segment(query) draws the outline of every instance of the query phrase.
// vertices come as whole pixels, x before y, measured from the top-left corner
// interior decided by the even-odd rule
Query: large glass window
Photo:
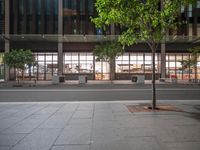
[[[80,53],[80,71],[79,69],[80,73],[92,73],[93,71],[93,57],[92,53]]]
[[[129,53],[125,53],[123,56],[119,56],[116,60],[116,72],[119,73],[128,73],[129,71]]]
[[[23,0],[19,0],[19,14],[22,15],[24,14],[24,1]]]
[[[36,11],[37,15],[40,15],[41,13],[41,0],[36,0]]]
[[[85,0],[80,0],[80,12],[85,12]]]
[[[54,15],[58,15],[58,0],[54,0],[54,10],[53,8],[54,12]]]
[[[90,15],[93,15],[94,11],[94,0],[88,0],[88,10]]]
[[[57,53],[35,53],[35,55],[36,65],[34,66],[30,66],[28,67],[25,75],[28,76],[30,75],[34,77],[38,80],[51,80],[53,75],[56,75],[57,73],[58,68],[57,61],[58,61],[57,58]]]
[[[64,56],[64,63],[63,72],[67,74],[70,73],[93,73],[93,57],[92,53],[65,53]]]
[[[195,68],[194,66],[190,66],[187,68],[183,68],[183,67],[181,62],[185,60],[189,61],[191,57],[189,53],[181,54],[177,54],[171,53],[166,55],[166,73],[168,77],[175,78],[182,80],[196,79],[195,78]],[[199,71],[200,73],[200,59],[198,56],[197,65],[197,78],[200,78]]]
[[[3,15],[4,13],[4,0],[0,0],[0,15]]]
[[[27,3],[28,11],[27,9],[27,14],[30,15],[32,14],[32,0],[28,0]]]
[[[4,19],[5,21],[4,16],[5,16],[4,13],[4,0],[0,0],[0,33],[4,33]]]
[[[45,0],[45,9],[46,15],[50,15],[50,9],[51,5],[50,0]]]
[[[125,55],[121,56],[119,56],[116,60],[116,72],[119,73],[151,73],[152,71],[152,58],[151,53],[125,53]],[[160,55],[156,53],[155,60],[156,73],[160,72]]]

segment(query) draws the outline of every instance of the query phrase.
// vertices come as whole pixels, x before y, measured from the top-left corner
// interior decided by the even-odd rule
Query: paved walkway
[[[186,111],[184,112],[156,112],[130,113],[126,106],[132,103],[137,106],[138,102],[88,102],[60,102],[24,103],[0,103],[0,150],[199,150],[200,146],[200,102],[196,101],[181,101],[172,103]]]
[[[139,88],[137,87],[142,87],[146,86],[147,87],[151,87],[151,80],[145,80],[145,82],[144,84],[140,84],[134,83],[128,80],[117,80],[109,81],[91,80],[87,80],[89,81],[85,84],[79,84],[79,81],[77,80],[67,80],[63,83],[57,84],[52,84],[52,81],[36,81],[36,83],[33,81],[22,81],[19,83],[25,87],[30,88],[34,87],[45,88],[60,88],[64,87],[65,88],[81,87],[88,88],[86,87],[102,88],[118,87],[118,86],[126,88],[134,87]],[[178,81],[178,82],[174,84],[175,83],[163,82],[159,82],[157,79],[156,84],[157,86],[166,87],[182,87],[187,86],[200,87],[200,83],[192,83],[184,81]],[[15,88],[17,84],[15,81],[11,81],[7,82],[0,82],[0,88]],[[18,88],[20,88],[19,86]]]

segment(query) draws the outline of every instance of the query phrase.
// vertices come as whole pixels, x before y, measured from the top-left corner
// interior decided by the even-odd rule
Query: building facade
[[[7,70],[5,66],[2,62],[2,58],[4,53],[8,52],[12,49],[31,49],[34,53],[36,60],[37,66],[27,67],[26,76],[30,76],[35,78],[38,80],[51,80],[54,75],[63,75],[66,79],[77,80],[79,75],[87,75],[90,80],[110,80],[110,72],[115,72],[115,80],[130,80],[132,75],[144,74],[146,79],[151,79],[152,68],[151,63],[151,51],[145,43],[140,43],[126,48],[124,55],[117,58],[116,57],[114,70],[110,70],[109,63],[104,61],[98,62],[93,54],[93,50],[95,45],[103,41],[115,38],[121,31],[117,26],[112,25],[104,32],[100,29],[96,29],[93,23],[91,23],[90,18],[96,16],[96,12],[94,6],[95,0],[0,0],[0,79],[14,80],[16,77],[16,73],[14,69]],[[160,45],[157,51],[156,58],[156,73],[157,79],[161,77],[175,77],[181,80],[193,79],[195,76],[195,68],[183,69],[181,61],[191,57],[187,49],[200,44],[198,40],[200,36],[200,0],[198,0],[197,3],[186,8],[183,7],[180,11],[180,16],[178,19],[188,23],[180,26],[176,32],[169,31],[169,35],[173,35],[176,34],[177,36],[170,36],[166,43]],[[200,80],[200,57],[198,57],[197,70],[197,76]]]

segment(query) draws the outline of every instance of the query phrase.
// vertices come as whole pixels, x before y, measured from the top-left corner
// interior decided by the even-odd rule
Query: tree
[[[186,59],[182,61],[181,62],[181,63],[183,70],[193,68],[195,72],[195,84],[197,81],[197,62],[199,61],[197,61],[199,53],[200,53],[200,46],[195,46],[197,47],[194,47],[187,50],[192,54],[190,55],[191,57]]]
[[[96,45],[94,51],[94,55],[97,56],[97,61],[108,61],[110,64],[110,80],[112,81],[114,78],[114,71],[112,70],[115,70],[115,58],[118,56],[123,55],[124,51],[124,49],[120,43],[116,41],[106,41],[108,42],[104,42],[99,45]]]
[[[152,109],[156,109],[156,99],[155,76],[155,54],[158,46],[163,39],[166,34],[165,30],[170,28],[175,29],[178,23],[177,17],[180,13],[181,6],[190,4],[188,3],[194,0],[134,0],[97,0],[95,4],[98,13],[98,17],[92,19],[92,22],[94,22],[97,28],[105,28],[111,24],[115,24],[123,27],[123,31],[118,40],[124,45],[128,45],[129,46],[136,43],[140,41],[147,43],[152,53]]]
[[[32,52],[31,51],[31,50],[16,49],[12,49],[14,50],[11,50],[11,52],[7,53],[6,52],[3,58],[4,63],[8,65],[11,68],[17,69],[17,73],[22,72],[22,80],[24,80],[24,71],[26,68],[26,66],[34,65],[35,61],[35,58]],[[18,73],[17,76],[18,78]]]

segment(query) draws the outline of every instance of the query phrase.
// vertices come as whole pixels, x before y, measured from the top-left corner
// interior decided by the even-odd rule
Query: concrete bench
[[[175,78],[160,78],[159,81],[162,82],[176,83],[177,83],[177,79]]]
[[[200,83],[200,79],[195,79],[197,80],[193,79],[189,79],[188,82],[191,83]]]

